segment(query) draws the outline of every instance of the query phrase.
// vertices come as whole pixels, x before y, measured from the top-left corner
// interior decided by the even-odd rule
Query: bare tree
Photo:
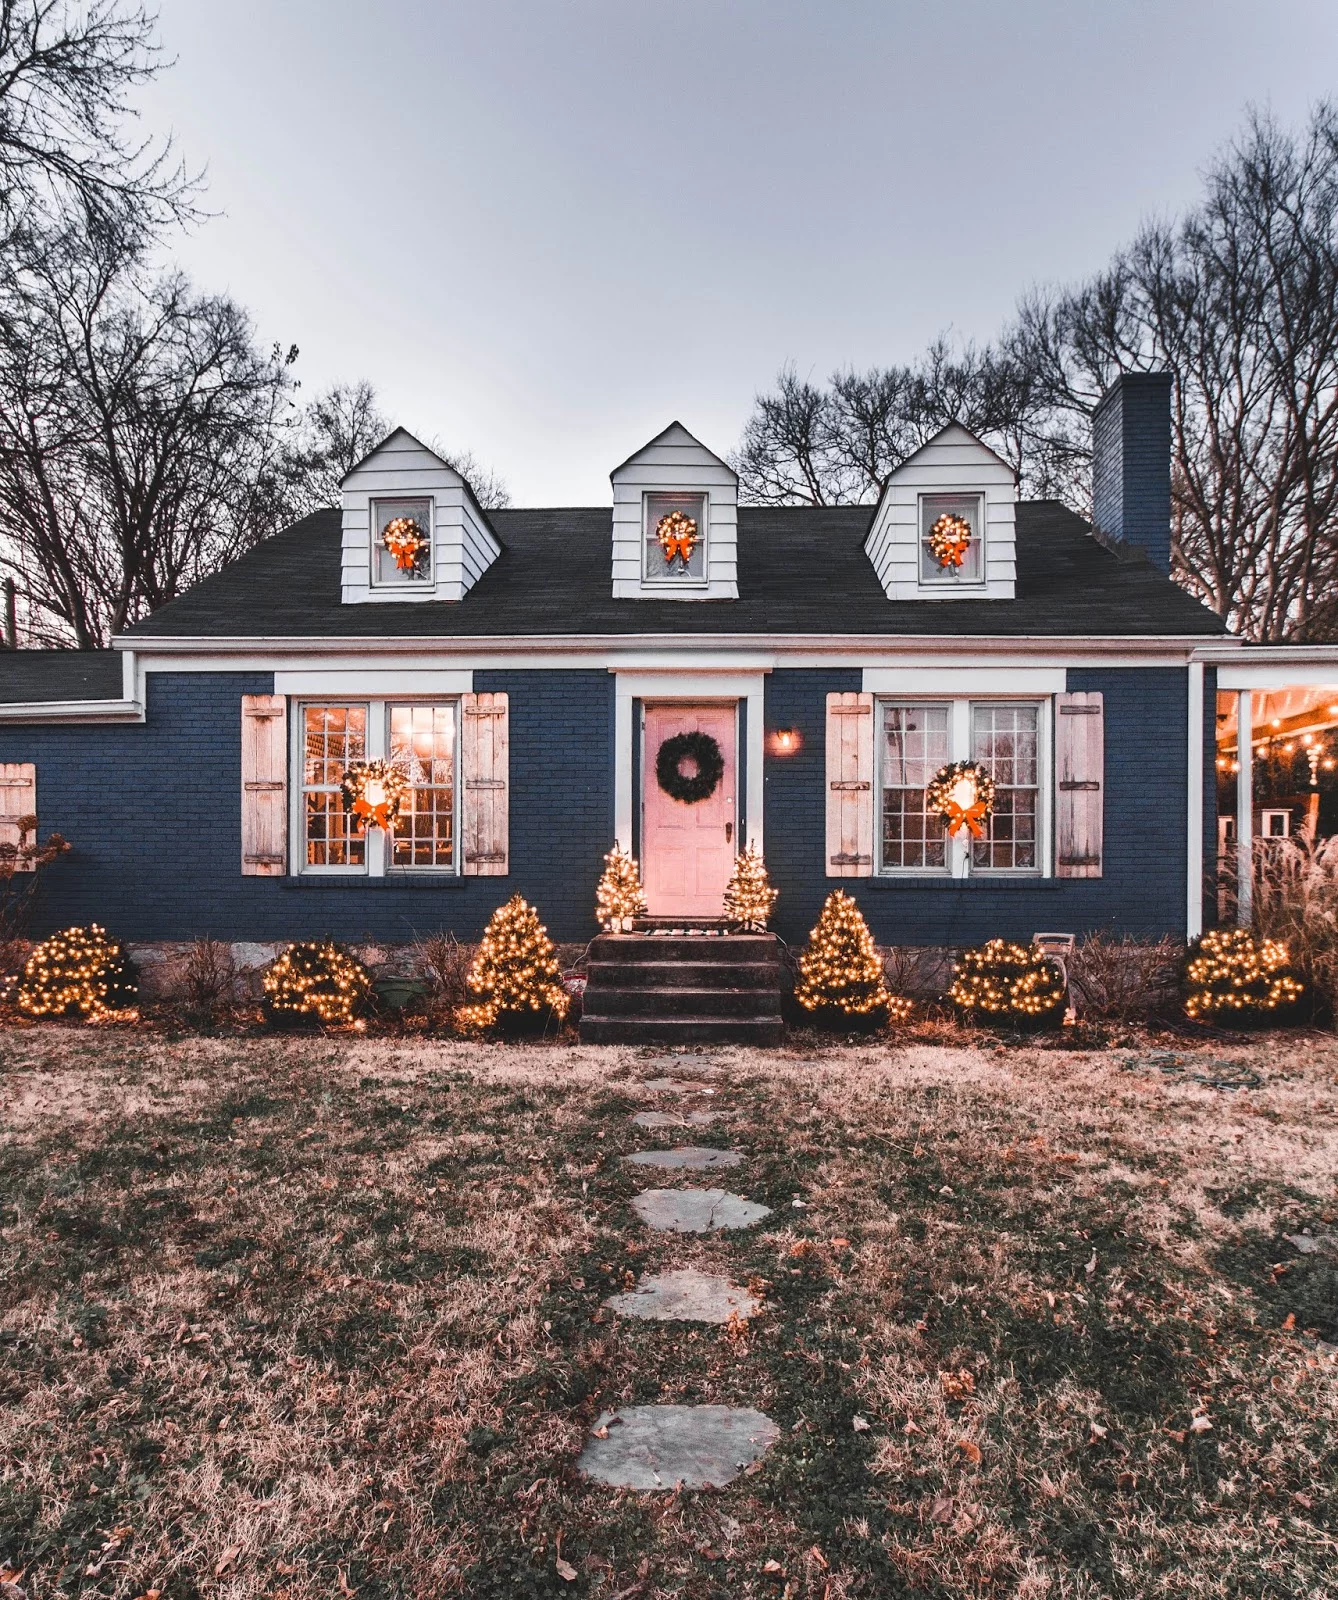
[[[379,409],[373,385],[363,380],[349,384],[334,384],[305,407],[286,446],[282,468],[287,516],[294,519],[321,508],[339,506],[341,481],[392,429]]]

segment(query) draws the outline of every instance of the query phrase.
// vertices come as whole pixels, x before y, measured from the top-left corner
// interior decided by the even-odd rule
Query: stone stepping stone
[[[762,1302],[746,1289],[731,1283],[727,1277],[703,1273],[694,1269],[683,1269],[641,1278],[634,1290],[609,1297],[602,1304],[622,1315],[644,1320],[667,1321],[691,1321],[726,1325],[733,1315],[746,1320],[761,1311]]]
[[[646,1491],[724,1487],[765,1453],[781,1432],[769,1418],[756,1410],[715,1405],[691,1406],[666,1405],[633,1407],[601,1415],[577,1465],[589,1477],[608,1485]]]
[[[701,1081],[674,1079],[663,1077],[643,1081],[641,1088],[654,1093],[675,1093],[679,1094],[698,1093],[713,1095],[717,1092],[713,1087]]]
[[[626,1164],[699,1171],[736,1166],[745,1158],[738,1151],[690,1146],[663,1150],[643,1151],[621,1157]]]
[[[631,1119],[636,1126],[649,1129],[656,1129],[665,1127],[706,1126],[724,1117],[727,1113],[707,1111],[689,1111],[680,1114],[656,1111],[644,1111],[634,1115]]]
[[[641,1192],[632,1201],[633,1208],[645,1223],[658,1230],[682,1233],[702,1233],[753,1226],[771,1213],[770,1209],[720,1189],[653,1189]]]

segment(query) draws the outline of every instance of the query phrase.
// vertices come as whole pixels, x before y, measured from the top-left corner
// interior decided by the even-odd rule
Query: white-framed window
[[[707,551],[709,506],[708,495],[701,493],[649,492],[644,497],[643,562],[643,583],[705,587],[707,580]],[[662,531],[666,537],[674,541],[667,550]],[[690,528],[696,535],[684,539]]]
[[[936,493],[919,496],[919,580],[922,585],[947,585],[965,587],[984,584],[985,578],[984,496],[978,493]],[[950,551],[963,534],[966,538],[964,547],[956,546],[960,561]],[[942,542],[936,552],[935,542],[936,529]]]
[[[1048,873],[1050,703],[1042,700],[888,699],[879,701],[879,863],[882,874],[933,876],[1041,876]],[[950,762],[976,760],[995,779],[994,808],[979,840],[964,829],[950,837],[941,818],[927,810],[926,789],[937,771]]]
[[[434,580],[433,524],[434,506],[431,497],[398,497],[372,500],[370,506],[372,547],[371,551],[372,583],[378,587],[433,584]],[[386,543],[386,531],[393,524],[398,524],[401,535],[411,523],[423,541],[410,563],[409,552],[406,548],[399,559]]]
[[[459,871],[459,700],[300,701],[294,727],[292,836],[302,843],[293,856],[298,873],[380,876],[403,871],[453,874]],[[355,828],[352,816],[344,809],[341,786],[344,770],[355,762],[386,759],[404,775],[406,786],[393,829]]]

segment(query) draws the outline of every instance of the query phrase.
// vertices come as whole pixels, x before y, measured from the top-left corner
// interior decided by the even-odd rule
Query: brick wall
[[[1145,550],[1153,563],[1163,572],[1170,572],[1171,479],[1171,376],[1167,373],[1131,373],[1120,376],[1099,403],[1093,417],[1093,521],[1103,533]]]

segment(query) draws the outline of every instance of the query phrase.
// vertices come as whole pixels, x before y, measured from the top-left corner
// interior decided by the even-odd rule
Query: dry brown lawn
[[[1338,1596],[1338,1256],[1296,1251],[1285,1235],[1338,1233],[1338,1042],[1297,1034],[1155,1058],[1150,1045],[1101,1052],[877,1043],[718,1053],[712,1104],[733,1118],[688,1137],[745,1151],[731,1187],[774,1208],[759,1230],[705,1240],[648,1234],[628,1207],[635,1190],[660,1182],[617,1158],[664,1141],[633,1127],[649,1052],[334,1039],[202,1040],[47,1026],[0,1031],[0,1556],[28,1596],[413,1597],[857,1597]],[[784,1430],[759,1470],[720,1492],[634,1495],[585,1482],[574,1461],[599,1410],[655,1401],[755,1404]],[[766,1290],[764,1314],[726,1332],[615,1320],[600,1303],[645,1270],[708,1264]]]

